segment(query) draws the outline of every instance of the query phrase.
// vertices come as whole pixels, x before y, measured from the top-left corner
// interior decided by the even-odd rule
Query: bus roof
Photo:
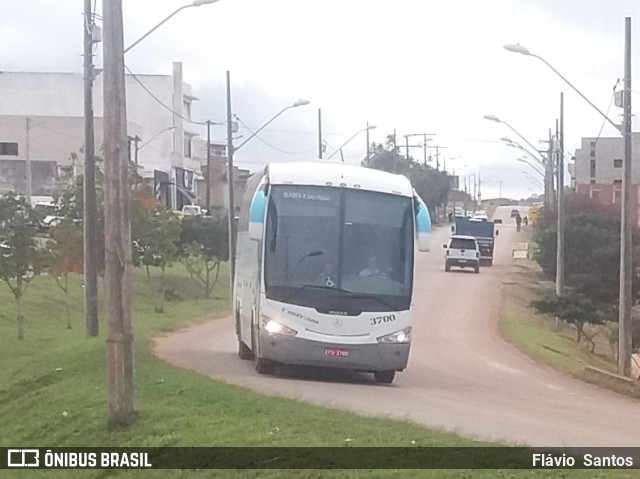
[[[352,188],[387,193],[404,196],[413,197],[413,187],[405,176],[353,165],[348,165],[320,160],[311,162],[300,162],[270,163],[267,170],[270,184],[288,184],[318,186],[328,186]]]

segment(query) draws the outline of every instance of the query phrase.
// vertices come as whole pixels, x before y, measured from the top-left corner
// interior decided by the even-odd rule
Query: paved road
[[[502,339],[497,327],[500,286],[511,268],[510,247],[518,238],[513,220],[509,218],[511,207],[499,207],[495,215],[504,219],[497,242],[497,254],[493,267],[482,268],[479,276],[469,272],[444,272],[442,245],[449,235],[447,228],[439,228],[434,234],[432,252],[421,254],[417,267],[416,312],[412,350],[408,368],[397,375],[393,386],[376,385],[369,374],[342,373],[292,368],[275,377],[261,376],[254,372],[251,362],[239,360],[233,324],[230,318],[198,325],[163,338],[158,342],[157,354],[171,363],[264,393],[294,398],[320,405],[345,409],[364,414],[394,417],[457,432],[468,437],[492,440],[503,440],[536,446],[640,446],[640,402],[620,396],[584,383],[535,363]]]

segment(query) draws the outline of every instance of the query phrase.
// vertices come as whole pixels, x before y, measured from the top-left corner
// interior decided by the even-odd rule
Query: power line
[[[202,125],[206,125],[208,122],[200,122],[192,120],[173,110],[159,99],[155,94],[151,92],[133,72],[125,65],[125,68],[138,84],[158,103],[164,108],[173,114],[186,121],[193,124]],[[221,124],[221,123],[215,122]]]
[[[275,150],[287,154],[293,154],[297,155],[311,153],[309,152],[315,151],[316,147],[315,146],[309,150],[303,151],[295,152],[284,150],[273,145],[268,142],[262,138],[258,135],[254,136],[266,145]],[[243,127],[253,134],[255,134],[255,131],[249,127],[236,115],[234,115],[235,119],[240,123],[241,123]]]

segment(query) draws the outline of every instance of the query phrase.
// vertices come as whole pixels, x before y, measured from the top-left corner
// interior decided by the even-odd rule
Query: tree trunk
[[[16,303],[17,309],[17,340],[24,340],[24,318],[22,310],[21,296],[15,296]]]
[[[159,293],[158,304],[157,302],[156,311],[158,313],[164,313],[164,307],[165,291],[166,287],[165,282],[166,275],[165,274],[165,267],[161,265],[161,273]]]
[[[579,344],[582,335],[584,323],[581,321],[576,321],[575,324],[577,332],[577,341]]]
[[[64,274],[65,282],[65,287],[64,289],[66,301],[67,323],[66,328],[68,329],[72,329],[71,322],[70,305],[68,291],[68,274],[66,273]]]

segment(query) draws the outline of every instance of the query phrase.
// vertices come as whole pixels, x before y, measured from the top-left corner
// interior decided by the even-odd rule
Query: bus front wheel
[[[395,371],[375,371],[374,373],[374,377],[376,381],[376,382],[386,384],[391,384],[393,381],[395,377]]]
[[[262,374],[273,374],[275,370],[275,366],[273,362],[264,358],[260,358],[256,357],[255,360],[255,369],[257,373]]]

